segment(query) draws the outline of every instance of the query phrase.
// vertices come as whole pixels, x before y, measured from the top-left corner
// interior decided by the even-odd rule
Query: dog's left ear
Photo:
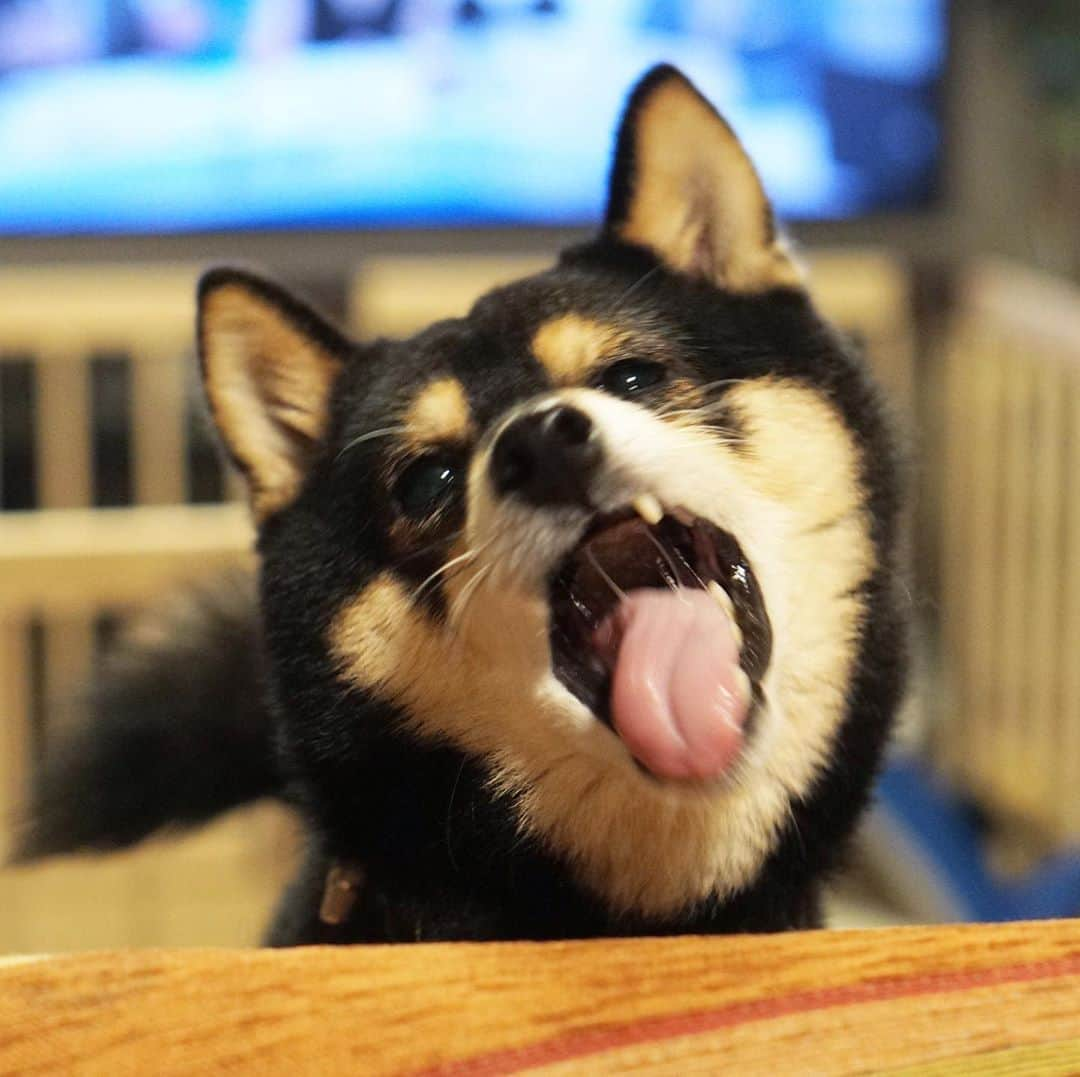
[[[650,70],[633,90],[619,130],[604,229],[621,240],[650,248],[670,267],[735,292],[751,293],[784,286],[802,286],[802,273],[785,248],[776,228],[773,212],[753,164],[731,128],[680,72],[666,64]]]

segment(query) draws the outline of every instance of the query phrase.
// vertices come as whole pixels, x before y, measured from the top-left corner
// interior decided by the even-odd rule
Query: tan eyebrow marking
[[[440,441],[465,441],[470,434],[472,427],[470,408],[463,386],[456,378],[444,377],[433,381],[426,385],[412,402],[405,417],[406,436],[411,441],[422,444]]]
[[[556,385],[569,385],[581,383],[587,374],[605,360],[610,358],[631,339],[629,334],[621,328],[576,314],[565,314],[540,325],[532,338],[532,352],[545,368]]]

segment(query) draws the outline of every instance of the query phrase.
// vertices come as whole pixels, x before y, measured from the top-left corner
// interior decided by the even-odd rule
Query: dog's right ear
[[[232,457],[247,479],[253,512],[259,523],[293,501],[327,431],[330,393],[350,351],[350,343],[319,315],[278,286],[249,273],[231,269],[215,269],[202,278],[198,292],[198,346],[204,386],[215,422]]]

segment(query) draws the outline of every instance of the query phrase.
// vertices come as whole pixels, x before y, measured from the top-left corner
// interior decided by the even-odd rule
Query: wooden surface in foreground
[[[908,928],[761,937],[651,939],[544,944],[448,944],[279,951],[122,951],[30,961],[0,968],[0,1073],[130,1074],[303,1073],[391,1074],[602,1073],[746,1073],[1063,1074],[1080,1072],[1080,920],[990,927]]]

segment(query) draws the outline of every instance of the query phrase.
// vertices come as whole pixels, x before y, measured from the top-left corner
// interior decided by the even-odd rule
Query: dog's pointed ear
[[[632,92],[621,123],[611,175],[605,231],[623,241],[648,247],[670,267],[732,291],[746,293],[802,284],[802,274],[777,232],[773,211],[754,166],[732,129],[681,73],[667,64],[649,70]]]
[[[327,431],[330,392],[349,354],[349,343],[319,315],[278,286],[241,270],[216,269],[203,276],[198,290],[198,345],[203,382],[213,417],[230,453],[247,480],[253,513],[260,522],[293,500]]]

